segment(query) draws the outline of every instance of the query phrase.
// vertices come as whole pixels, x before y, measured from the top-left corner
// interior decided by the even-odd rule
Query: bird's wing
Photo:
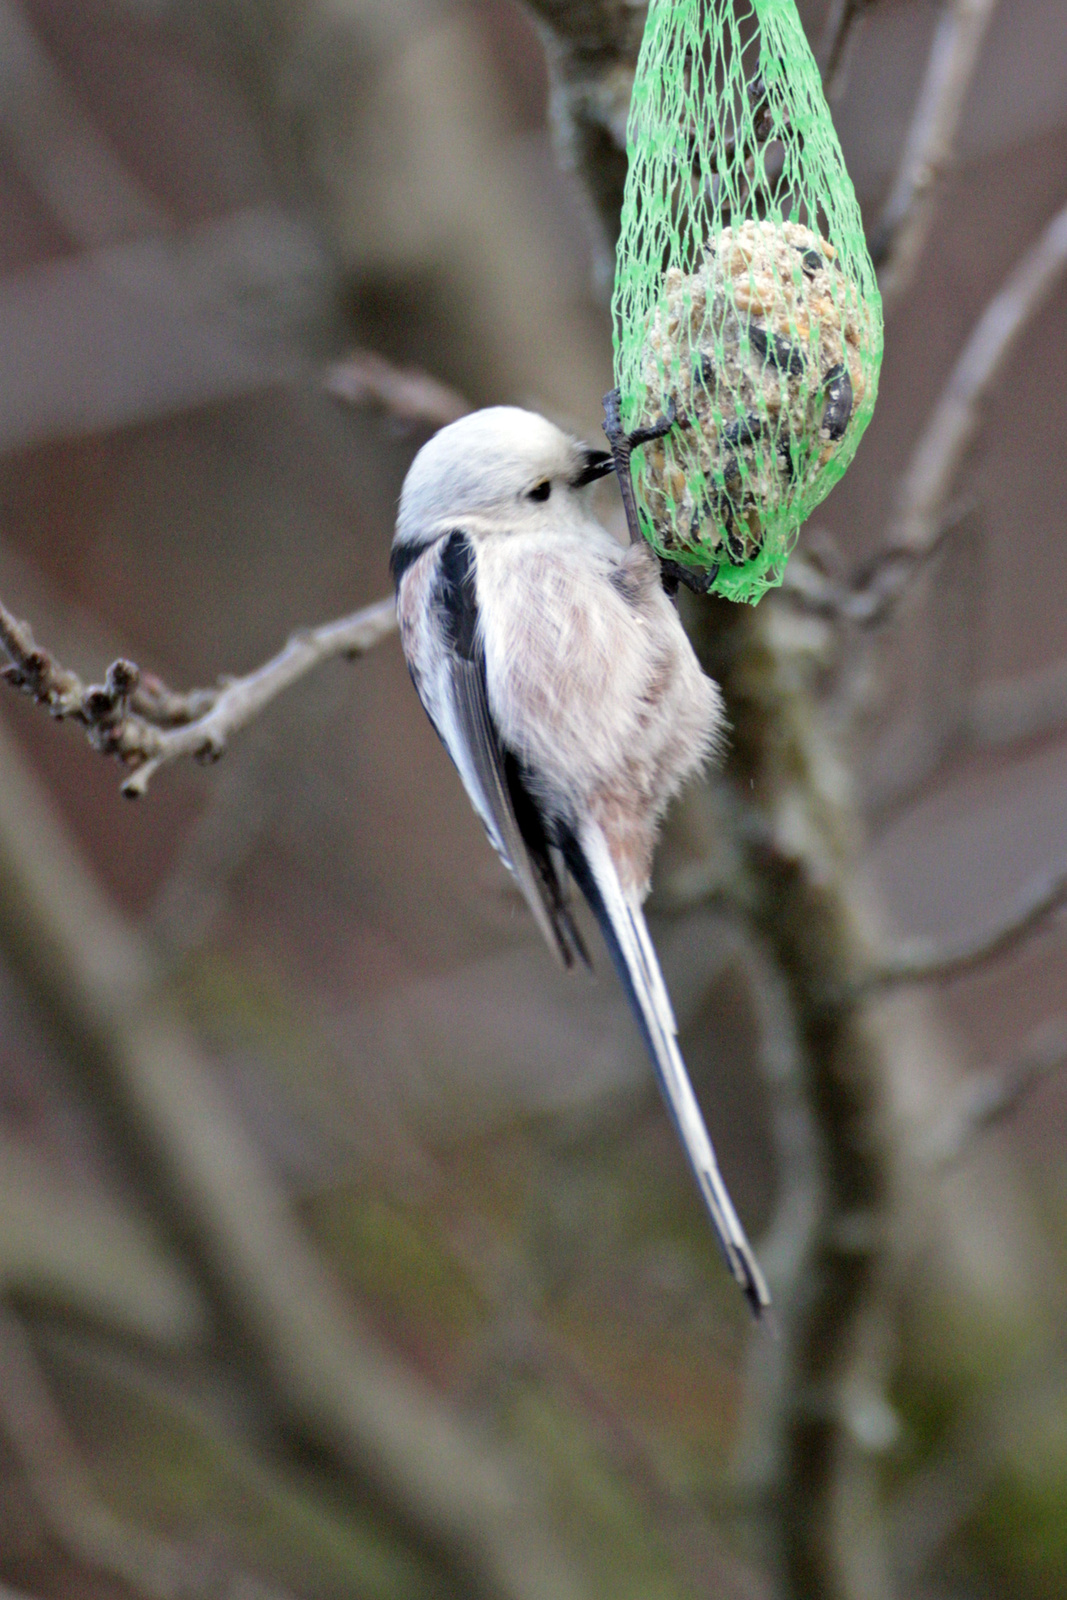
[[[524,781],[519,760],[502,744],[489,704],[484,658],[479,638],[473,550],[466,536],[460,530],[449,535],[441,549],[430,603],[438,610],[448,645],[436,681],[432,707],[423,696],[435,726],[450,753],[495,849],[516,879],[547,942],[566,968],[572,966],[577,955],[588,965],[590,961],[566,900],[565,891],[555,867],[540,810]]]
[[[649,1050],[661,1088],[695,1174],[726,1260],[756,1316],[771,1303],[765,1280],[728,1194],[677,1044],[676,1025],[667,992],[641,910],[622,890],[606,841],[598,828],[591,824],[564,845],[564,854],[569,868],[595,914]]]

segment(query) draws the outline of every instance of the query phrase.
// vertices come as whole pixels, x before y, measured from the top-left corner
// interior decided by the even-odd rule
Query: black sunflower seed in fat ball
[[[722,466],[724,485],[741,484],[741,472],[735,455],[731,452],[727,452],[723,457]]]
[[[802,266],[806,276],[813,277],[815,273],[826,265],[826,261],[821,252],[815,249],[807,249],[800,251]]]
[[[716,387],[717,371],[713,356],[705,352],[698,352],[697,371],[700,379],[708,389],[713,391]]]
[[[765,330],[757,325],[750,324],[748,331],[749,342],[762,360],[766,361],[788,376],[801,377],[807,368],[803,353],[782,336],[775,334],[769,339]]]
[[[848,368],[839,363],[827,372],[824,383],[827,400],[820,426],[820,435],[824,440],[837,441],[843,437],[852,413],[853,403],[853,390]]]
[[[723,430],[723,440],[727,445],[750,444],[756,443],[763,433],[765,425],[764,419],[753,413],[738,419]]]

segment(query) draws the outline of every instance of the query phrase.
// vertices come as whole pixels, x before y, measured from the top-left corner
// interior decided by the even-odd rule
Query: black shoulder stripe
[[[389,567],[395,585],[398,589],[403,577],[410,567],[425,554],[429,546],[425,544],[407,542],[400,544],[394,544],[390,552]]]
[[[474,661],[478,614],[475,587],[474,553],[469,540],[461,530],[449,534],[443,545],[438,563],[438,582],[433,601],[442,609],[449,645],[460,657],[469,661]]]

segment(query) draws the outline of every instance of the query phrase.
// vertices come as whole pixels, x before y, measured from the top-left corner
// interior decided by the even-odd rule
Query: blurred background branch
[[[108,908],[9,744],[0,767],[0,877],[10,926],[17,930],[19,955],[31,984],[46,996],[93,1071],[88,1087],[109,1101],[127,1126],[143,1165],[154,1172],[157,1200],[170,1211],[170,1226],[191,1235],[227,1310],[265,1363],[283,1409],[324,1446],[334,1450],[428,1541],[442,1546],[471,1592],[505,1596],[581,1594],[581,1588],[554,1557],[508,1464],[492,1459],[488,1444],[467,1439],[458,1423],[360,1327],[291,1221],[285,1199],[218,1091],[196,1049],[155,1000],[157,976],[151,954]]]
[[[1067,1062],[1067,1026],[1061,1017],[1042,1025],[1024,1044],[1018,1057],[1005,1065],[979,1074],[957,1097],[957,1101],[934,1131],[926,1146],[929,1160],[944,1171],[966,1157],[980,1135],[1016,1114],[1027,1098],[1051,1076],[1062,1071]]]
[[[942,945],[930,940],[915,940],[884,953],[876,969],[860,981],[857,992],[863,996],[902,984],[934,982],[957,977],[1010,953],[1045,924],[1067,902],[1067,873],[1061,870],[1041,879],[1029,887],[1017,904],[991,928],[977,936]]]
[[[118,1577],[152,1600],[176,1600],[176,1596],[206,1593],[210,1575],[197,1570],[197,1562],[173,1546],[121,1522],[97,1497],[22,1327],[12,1313],[0,1310],[0,1430],[17,1452],[25,1468],[31,1490],[58,1539],[90,1567]]]
[[[909,463],[887,534],[888,549],[918,553],[928,547],[939,531],[940,519],[954,481],[979,425],[981,403],[1002,371],[1023,331],[1056,289],[1067,267],[1067,211],[1066,207],[1053,218],[1034,245],[1020,258],[1004,285],[983,310],[922,433],[922,438]]]
[[[372,351],[353,351],[330,368],[326,380],[327,391],[351,406],[378,406],[399,423],[425,423],[434,427],[444,426],[468,412],[470,408],[466,400],[453,389],[417,369],[401,369]]]
[[[831,104],[843,94],[851,57],[867,13],[876,0],[830,0],[824,20],[818,55],[826,92]]]
[[[946,0],[938,17],[926,73],[897,175],[871,237],[871,254],[879,273],[879,284],[887,312],[899,301],[914,273],[935,214],[936,191],[953,162],[957,133],[980,58],[983,42],[996,6],[996,0]]]

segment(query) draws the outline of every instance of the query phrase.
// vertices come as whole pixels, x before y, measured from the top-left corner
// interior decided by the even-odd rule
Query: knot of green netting
[[[882,351],[881,302],[857,204],[813,57],[792,0],[651,0],[628,122],[629,159],[613,298],[616,379],[623,427],[628,433],[676,413],[670,432],[633,451],[632,473],[640,530],[661,557],[706,575],[701,585],[732,599],[754,601],[781,577],[800,524],[846,470],[873,411]]]

